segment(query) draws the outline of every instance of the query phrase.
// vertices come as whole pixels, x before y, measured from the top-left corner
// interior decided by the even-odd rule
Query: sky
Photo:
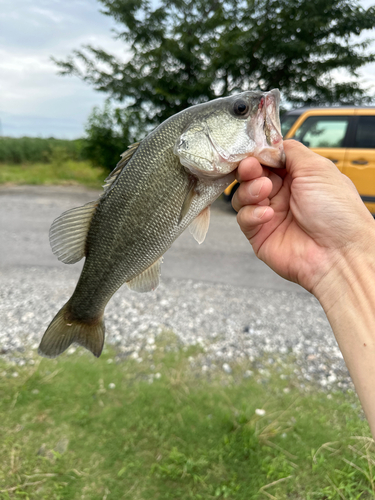
[[[58,75],[58,68],[50,58],[65,59],[72,51],[88,43],[105,49],[121,58],[126,58],[124,42],[115,41],[111,30],[116,26],[111,18],[100,13],[101,6],[97,0],[0,0],[0,106],[1,136],[21,136],[25,135],[39,137],[77,138],[83,135],[85,123],[94,106],[102,105],[106,96],[93,90],[90,86],[76,77]]]
[[[113,29],[117,26],[111,18],[100,13],[101,5],[97,0],[0,0],[0,135],[18,137],[25,135],[35,137],[52,137],[71,139],[83,136],[85,123],[94,106],[102,106],[107,95],[95,91],[77,77],[59,76],[56,64],[51,60],[51,56],[64,60],[74,50],[87,43],[101,48],[126,61],[129,57],[125,44],[114,39]],[[364,83],[375,91],[375,64],[364,66],[361,72]],[[364,0],[360,2],[365,8],[375,4],[375,0]]]

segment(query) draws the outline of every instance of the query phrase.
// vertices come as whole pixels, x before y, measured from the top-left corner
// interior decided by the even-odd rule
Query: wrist
[[[359,308],[373,298],[375,301],[375,227],[371,227],[362,238],[338,250],[332,254],[331,261],[327,271],[319,280],[315,285],[312,292],[321,304],[327,315],[337,306],[341,306],[342,301],[349,301],[353,308]]]
[[[347,249],[339,255],[331,268],[315,287],[314,292],[326,313],[362,404],[374,437],[375,435],[375,238],[373,234],[369,234],[365,242],[356,242],[355,247]]]

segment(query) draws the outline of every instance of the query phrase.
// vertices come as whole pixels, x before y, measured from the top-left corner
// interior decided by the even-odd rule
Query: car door
[[[348,112],[348,114],[332,115],[330,110],[326,115],[324,110],[315,111],[306,116],[305,120],[300,125],[294,134],[293,138],[301,142],[315,152],[329,159],[342,171],[344,167],[346,154],[346,143],[352,117]]]
[[[355,125],[348,144],[347,154],[343,172],[346,175],[352,180],[368,209],[374,214],[375,212],[375,109],[371,109],[365,110],[359,109],[358,114],[355,118]]]

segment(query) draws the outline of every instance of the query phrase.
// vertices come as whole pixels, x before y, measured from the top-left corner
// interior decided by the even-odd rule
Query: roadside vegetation
[[[14,164],[37,163],[50,163],[57,160],[60,155],[64,159],[68,159],[76,161],[85,160],[84,147],[84,140],[80,139],[76,140],[66,140],[51,138],[39,138],[23,137],[19,138],[5,137],[0,137],[0,163]]]
[[[81,184],[93,188],[100,188],[105,178],[108,174],[108,170],[99,165],[95,165],[87,156],[87,146],[84,139],[72,141],[51,138],[47,139],[26,137],[18,138],[6,138],[0,138],[0,184],[58,185],[62,184],[68,185]],[[115,162],[111,167],[115,166]]]
[[[81,351],[66,354],[56,360],[34,359],[19,363],[0,361],[0,499],[12,498],[71,500],[80,499],[101,500],[132,499],[189,500],[230,499],[235,500],[270,499],[336,500],[372,499],[375,495],[375,448],[355,394],[318,392],[314,387],[301,387],[293,374],[293,364],[287,373],[283,362],[277,359],[260,374],[250,362],[235,366],[229,375],[221,369],[201,371],[199,348],[179,349],[173,335],[163,335],[157,341],[154,349],[131,357],[108,349],[99,360]]]
[[[0,184],[19,185],[84,185],[90,188],[95,188],[99,189],[102,186],[107,173],[103,168],[93,167],[90,162],[86,161],[77,162],[72,160],[66,160],[60,164],[54,163],[39,163],[23,164],[19,165],[15,164],[0,164]]]

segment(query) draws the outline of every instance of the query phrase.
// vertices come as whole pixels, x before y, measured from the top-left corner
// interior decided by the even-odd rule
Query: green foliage
[[[375,26],[375,7],[364,9],[357,0],[185,0],[161,0],[157,3],[146,0],[100,0],[104,7],[104,13],[114,18],[119,26],[118,37],[124,41],[132,56],[128,62],[122,62],[98,47],[88,46],[76,51],[65,61],[56,61],[63,74],[75,74],[91,84],[95,89],[106,93],[113,99],[125,102],[127,111],[127,127],[137,128],[140,122],[153,126],[191,105],[244,90],[280,88],[284,99],[294,104],[310,103],[319,104],[343,104],[364,102],[369,99],[364,89],[354,80],[343,82],[332,79],[332,71],[340,69],[348,72],[351,77],[357,77],[360,67],[375,60],[375,54],[365,52],[370,40],[355,43],[354,38]]]
[[[291,375],[281,380],[280,373],[293,373],[293,366],[281,358],[268,367],[270,378],[265,387],[262,377],[250,363],[234,367],[232,376],[217,370],[203,376],[201,370],[192,368],[189,358],[192,354],[179,350],[173,335],[164,335],[152,354],[140,353],[144,360],[140,362],[106,351],[99,360],[85,353],[66,354],[55,360],[37,359],[23,366],[0,361],[0,499],[27,498],[31,500],[77,500],[81,499],[146,500],[265,500],[271,498],[317,500],[369,500],[375,496],[374,447],[367,424],[363,419],[355,395],[338,393],[328,394],[315,391],[313,386],[301,390]],[[255,376],[245,379],[242,374],[251,367]],[[265,416],[255,414],[255,408],[264,408]],[[194,359],[198,367],[200,356],[198,352]]]
[[[51,138],[45,139],[39,138],[24,137],[20,138],[0,137],[0,163],[17,164],[36,162],[49,163],[52,161],[57,161],[62,162],[68,159],[76,161],[84,159],[83,152],[83,141],[80,139],[74,141]]]
[[[136,139],[134,135],[135,127],[130,126],[131,120],[129,120],[129,110],[113,109],[107,100],[102,111],[96,106],[88,120],[86,128],[86,137],[84,142],[83,153],[86,158],[92,161],[94,165],[105,168],[111,172],[120,159],[120,155],[126,150],[128,146],[141,138],[142,131],[142,127],[141,123],[137,122],[137,117],[133,116],[132,122],[137,124],[136,130],[138,134]]]

